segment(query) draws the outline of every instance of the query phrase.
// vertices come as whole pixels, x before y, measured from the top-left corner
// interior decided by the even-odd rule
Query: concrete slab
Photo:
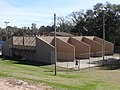
[[[63,67],[66,68],[75,68],[73,69],[77,68],[80,69],[93,67],[101,65],[103,62],[102,63],[103,58],[101,57],[92,57],[94,58],[86,59],[82,59],[80,60],[79,58],[78,63],[78,65],[75,65],[75,62],[57,62],[57,66]],[[112,58],[114,57],[112,56],[105,56],[105,59],[109,59]],[[113,58],[117,59],[119,59],[120,57],[118,56],[116,56]]]

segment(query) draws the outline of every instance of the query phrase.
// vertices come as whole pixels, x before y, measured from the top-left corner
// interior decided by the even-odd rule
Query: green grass
[[[40,66],[35,66],[22,64],[18,64],[18,61],[5,60],[1,60],[0,58],[0,77],[4,77],[20,79],[27,81],[31,83],[37,84],[44,83],[52,87],[53,87],[54,90],[120,90],[120,69],[114,70],[103,70],[98,68],[94,68],[77,71],[72,70],[68,70],[63,68],[58,67],[57,70],[57,76],[54,75],[54,65]]]

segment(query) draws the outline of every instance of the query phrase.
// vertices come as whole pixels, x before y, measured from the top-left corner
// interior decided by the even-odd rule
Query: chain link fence
[[[120,62],[120,53],[114,53],[114,54],[110,51],[105,51],[105,53],[104,60],[103,60],[103,56],[102,51],[94,53],[90,53],[78,54],[80,55],[77,54],[74,61],[68,61],[67,58],[71,57],[69,55],[71,54],[66,54],[66,57],[64,58],[64,62],[60,61],[62,62],[58,61],[57,64],[57,66],[66,68],[70,68],[79,70],[85,68],[89,68],[99,66],[103,66],[103,62],[106,64],[106,63],[109,64],[116,61],[117,60],[119,60]],[[64,52],[63,55],[65,55]]]

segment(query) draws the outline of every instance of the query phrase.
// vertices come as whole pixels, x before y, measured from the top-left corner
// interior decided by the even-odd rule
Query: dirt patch
[[[38,86],[32,85],[33,84],[28,84],[27,82],[20,80],[12,79],[0,78],[0,90],[54,90],[52,88],[43,84],[42,84]]]

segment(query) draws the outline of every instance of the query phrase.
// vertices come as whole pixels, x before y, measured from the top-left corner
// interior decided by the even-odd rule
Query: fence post
[[[67,61],[67,69],[68,67],[68,59]]]
[[[79,64],[78,68],[80,71],[80,58],[79,60]]]

